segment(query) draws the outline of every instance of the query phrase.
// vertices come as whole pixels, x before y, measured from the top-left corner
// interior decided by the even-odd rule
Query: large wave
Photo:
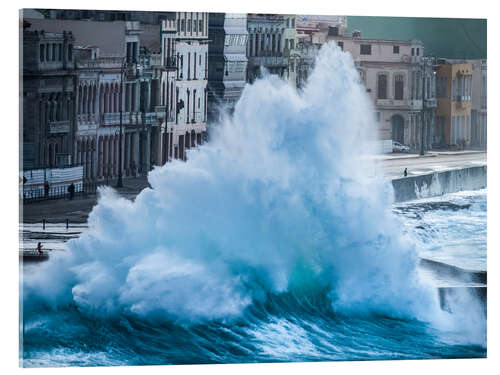
[[[120,197],[110,188],[99,189],[100,197],[88,220],[89,230],[68,243],[68,251],[56,255],[24,278],[24,305],[41,299],[53,306],[71,303],[88,312],[98,314],[126,313],[187,321],[222,319],[240,316],[248,306],[273,294],[319,288],[326,289],[334,312],[354,314],[379,314],[428,320],[439,310],[436,291],[420,280],[417,271],[417,258],[414,243],[402,233],[400,221],[391,213],[392,193],[389,183],[369,177],[376,167],[368,157],[378,127],[372,108],[351,57],[331,43],[321,49],[306,87],[299,92],[278,77],[269,75],[246,86],[233,114],[211,128],[211,142],[187,152],[188,162],[175,161],[154,169],[148,176],[151,187],[142,191],[133,202]]]

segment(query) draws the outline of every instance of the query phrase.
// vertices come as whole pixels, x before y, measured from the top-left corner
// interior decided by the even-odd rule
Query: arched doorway
[[[402,144],[404,144],[404,118],[400,115],[393,115],[391,119],[392,131],[392,140],[396,141]]]

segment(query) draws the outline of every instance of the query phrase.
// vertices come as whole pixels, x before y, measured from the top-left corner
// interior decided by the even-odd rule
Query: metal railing
[[[49,187],[49,189],[41,188],[37,189],[25,188],[22,189],[22,197],[23,203],[32,203],[41,201],[59,199],[66,198],[71,199],[70,194],[68,191],[68,185],[61,186]],[[81,199],[96,194],[97,190],[97,184],[94,182],[86,182],[86,183],[75,184],[75,191],[72,199]]]

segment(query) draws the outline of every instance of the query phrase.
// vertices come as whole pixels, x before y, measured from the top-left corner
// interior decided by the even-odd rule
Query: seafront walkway
[[[97,202],[97,193],[83,198],[71,200],[68,198],[56,199],[24,204],[20,205],[20,221],[26,223],[41,223],[44,219],[48,223],[63,223],[68,219],[70,223],[85,223],[92,208]],[[123,179],[123,188],[116,188],[116,180],[110,181],[108,186],[112,187],[123,197],[130,199],[134,199],[140,191],[149,186],[149,184],[146,177],[137,177],[139,178]]]
[[[379,166],[380,177],[393,179],[402,177],[404,169],[408,168],[408,177],[459,168],[467,168],[473,166],[486,165],[487,155],[484,151],[465,150],[467,151],[447,151],[437,152],[433,151],[427,152],[424,157],[417,154],[395,154],[379,155],[375,159]],[[20,205],[20,221],[26,223],[41,223],[44,219],[48,223],[65,223],[67,219],[71,223],[85,223],[92,208],[97,202],[97,195],[90,195],[80,199],[71,200],[67,198],[36,202]],[[108,186],[114,187],[121,196],[133,200],[141,190],[149,186],[146,176],[130,179],[123,179],[123,188],[116,188],[116,180],[110,181]]]

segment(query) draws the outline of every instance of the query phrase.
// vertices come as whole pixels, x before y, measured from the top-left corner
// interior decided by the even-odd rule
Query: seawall
[[[482,189],[487,187],[487,165],[482,166],[478,166],[454,169],[415,176],[399,178],[392,180],[395,202],[400,202],[437,196],[445,194],[468,190],[475,190]]]

